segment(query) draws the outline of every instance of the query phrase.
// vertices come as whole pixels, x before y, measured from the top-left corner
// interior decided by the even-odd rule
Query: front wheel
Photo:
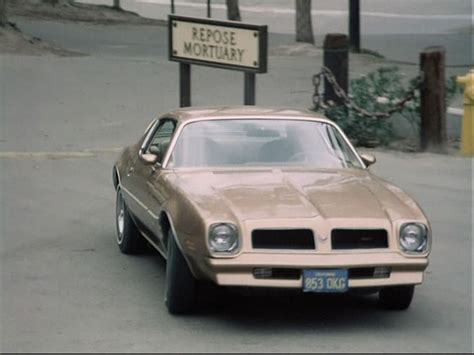
[[[196,286],[197,282],[192,274],[184,257],[178,247],[171,231],[168,232],[168,246],[166,270],[166,291],[165,302],[169,312],[172,314],[181,314],[190,312],[194,308],[196,297]]]
[[[116,194],[116,219],[117,239],[117,243],[122,253],[127,254],[136,254],[142,252],[146,245],[146,241],[140,234],[129,213],[122,195],[122,191],[118,187]]]
[[[414,293],[414,285],[405,285],[403,286],[387,287],[380,290],[379,295],[379,299],[382,305],[388,309],[397,310],[406,310],[410,305],[412,301]]]

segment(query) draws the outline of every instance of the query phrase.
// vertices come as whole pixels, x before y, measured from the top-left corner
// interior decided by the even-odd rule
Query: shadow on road
[[[403,312],[393,312],[383,309],[379,303],[376,294],[368,295],[360,295],[352,293],[338,294],[324,294],[304,293],[300,290],[292,289],[219,287],[207,283],[200,283],[196,310],[191,314],[177,317],[187,319],[196,318],[228,323],[226,326],[252,328],[272,330],[286,328],[293,330],[297,328],[318,327],[346,327],[353,328],[358,325],[367,324],[390,327],[393,322],[393,318],[387,315],[403,314]],[[163,281],[165,277],[166,263],[157,252],[147,256],[152,258],[158,273],[163,273]]]
[[[346,324],[353,324],[356,319],[358,324],[362,322],[376,322],[377,312],[381,316],[379,321],[383,321],[383,314],[387,312],[379,306],[376,296],[361,296],[353,294],[304,294],[298,290],[264,289],[247,289],[217,288],[213,287],[211,291],[204,294],[198,302],[198,310],[195,314],[200,317],[213,318],[217,320],[230,322],[241,326],[261,328],[288,327],[294,329],[295,325],[299,327],[313,326],[338,326]]]

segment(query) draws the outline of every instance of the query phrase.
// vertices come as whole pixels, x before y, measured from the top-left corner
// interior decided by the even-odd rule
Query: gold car
[[[415,285],[422,283],[431,247],[431,232],[429,223],[417,203],[399,188],[371,174],[367,167],[375,162],[374,156],[359,155],[339,127],[331,121],[306,111],[290,109],[245,106],[178,109],[152,121],[139,142],[125,149],[114,166],[113,180],[116,191],[116,215],[117,241],[121,251],[127,254],[140,252],[147,240],[167,260],[166,275],[166,305],[171,313],[183,313],[191,310],[194,304],[197,283],[202,279],[224,286],[271,287],[299,289],[303,292],[344,292],[355,289],[378,292],[381,303],[391,309],[405,309],[411,304]]]

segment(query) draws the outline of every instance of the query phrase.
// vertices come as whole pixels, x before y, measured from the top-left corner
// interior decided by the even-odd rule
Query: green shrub
[[[416,77],[410,81],[408,87],[403,84],[404,77],[399,68],[394,66],[380,68],[360,78],[350,80],[350,95],[356,105],[370,112],[383,112],[392,107],[406,96],[417,83]],[[373,147],[381,145],[386,145],[395,139],[393,126],[388,119],[380,118],[369,118],[357,115],[353,110],[348,112],[344,107],[336,106],[325,111],[326,116],[338,124],[344,131],[355,145],[360,146]],[[406,103],[403,109],[399,114],[400,118],[408,121],[416,135],[419,136],[420,126],[420,101],[419,90],[415,90],[415,100]],[[458,89],[454,76],[446,82],[446,94],[448,102],[456,93]]]

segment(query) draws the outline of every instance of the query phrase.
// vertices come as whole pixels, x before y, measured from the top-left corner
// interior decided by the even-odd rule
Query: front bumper
[[[360,253],[332,254],[317,254],[243,253],[234,258],[216,258],[202,257],[193,260],[200,260],[192,266],[197,277],[213,280],[217,285],[234,286],[271,287],[292,288],[302,288],[302,275],[297,279],[272,278],[262,279],[254,277],[254,268],[272,268],[300,270],[307,269],[354,269],[380,267],[390,267],[391,271],[389,276],[384,278],[368,277],[349,278],[349,288],[394,286],[399,285],[414,285],[422,283],[424,271],[428,265],[428,257],[407,257],[398,252]]]

